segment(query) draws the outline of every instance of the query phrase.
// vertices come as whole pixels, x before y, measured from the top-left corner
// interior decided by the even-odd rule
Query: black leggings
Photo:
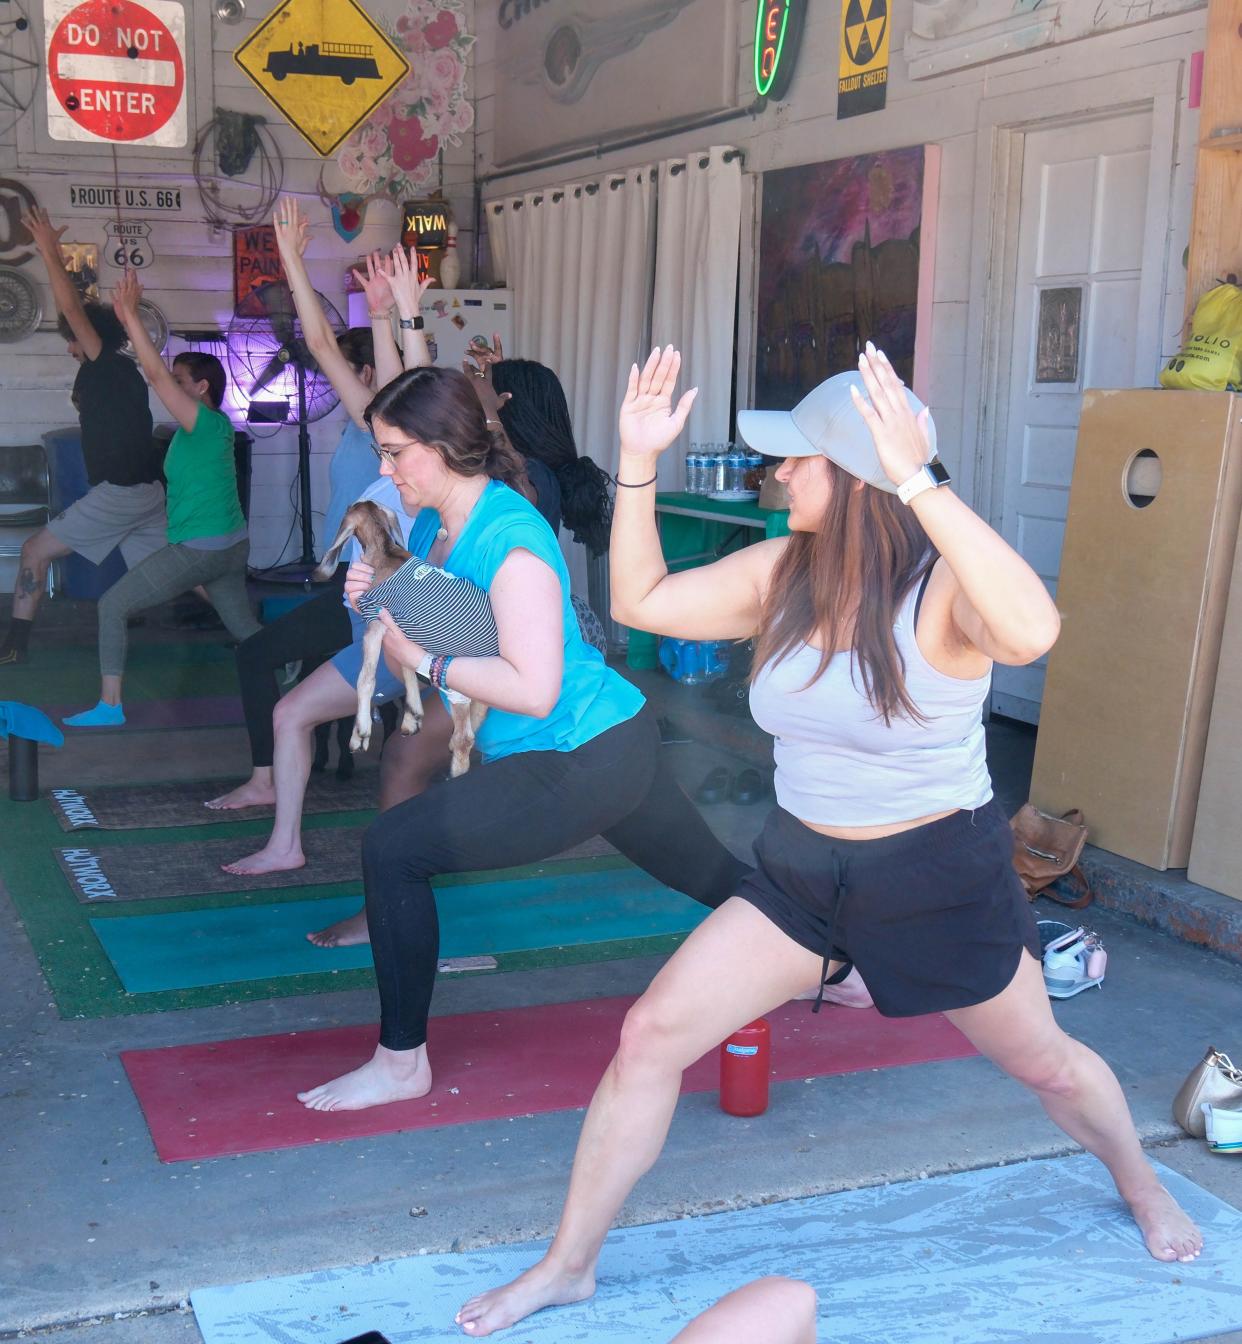
[[[345,566],[341,566],[329,588],[247,638],[237,647],[236,660],[253,767],[271,767],[274,755],[273,711],[281,695],[275,673],[288,663],[301,660],[307,663],[322,661],[351,643],[352,625],[341,595]]]
[[[730,896],[750,870],[720,843],[662,762],[656,717],[648,704],[635,716],[569,752],[537,751],[513,754],[438,784],[378,817],[363,840],[363,863],[369,931],[381,1003],[381,1044],[395,1051],[424,1045],[439,951],[439,924],[431,879],[439,874],[512,867],[544,860],[600,833],[628,858],[663,883],[714,909]]]

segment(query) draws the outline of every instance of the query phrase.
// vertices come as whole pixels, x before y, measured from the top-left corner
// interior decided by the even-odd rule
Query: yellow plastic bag
[[[1232,284],[1220,284],[1206,293],[1196,305],[1191,326],[1191,333],[1177,356],[1170,360],[1158,377],[1162,387],[1191,390],[1237,390],[1242,384],[1242,289]]]

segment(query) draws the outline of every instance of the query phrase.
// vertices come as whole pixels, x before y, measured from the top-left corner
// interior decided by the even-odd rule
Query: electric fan
[[[231,378],[250,402],[247,418],[252,423],[296,424],[298,432],[298,478],[302,552],[299,560],[270,572],[269,576],[303,582],[315,565],[311,512],[309,423],[323,417],[337,405],[338,397],[307,346],[290,292],[285,282],[272,282],[255,289],[239,303],[228,331],[227,356]],[[337,310],[321,293],[315,295],[330,326],[339,335],[346,325]]]

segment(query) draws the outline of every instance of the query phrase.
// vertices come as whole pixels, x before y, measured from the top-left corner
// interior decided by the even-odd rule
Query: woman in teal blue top
[[[518,866],[547,858],[599,834],[659,880],[712,908],[729,896],[748,869],[717,840],[661,762],[656,719],[639,691],[606,665],[600,653],[583,641],[571,603],[568,575],[556,537],[534,506],[505,484],[507,441],[491,433],[467,377],[451,369],[410,369],[379,393],[366,412],[386,476],[391,477],[407,513],[433,507],[442,525],[428,560],[483,587],[489,593],[499,635],[499,657],[434,659],[431,672],[439,688],[456,690],[490,707],[476,739],[485,763],[384,812],[367,831],[362,848],[367,917],[381,1004],[381,1044],[362,1067],[298,1096],[312,1110],[357,1109],[424,1096],[432,1086],[426,1027],[439,950],[438,921],[431,880],[441,874]],[[394,664],[416,668],[428,652],[404,637],[386,616],[385,656]],[[368,587],[374,574],[364,563],[354,564],[345,583],[351,600]]]

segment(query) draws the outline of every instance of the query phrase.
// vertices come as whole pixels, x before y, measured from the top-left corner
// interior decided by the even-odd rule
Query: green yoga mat
[[[91,924],[128,993],[138,994],[370,967],[369,946],[321,950],[306,941],[305,934],[357,912],[357,896],[162,914],[92,919]],[[686,933],[705,917],[707,910],[634,868],[536,876],[441,887],[437,891],[443,958],[488,956]]]

